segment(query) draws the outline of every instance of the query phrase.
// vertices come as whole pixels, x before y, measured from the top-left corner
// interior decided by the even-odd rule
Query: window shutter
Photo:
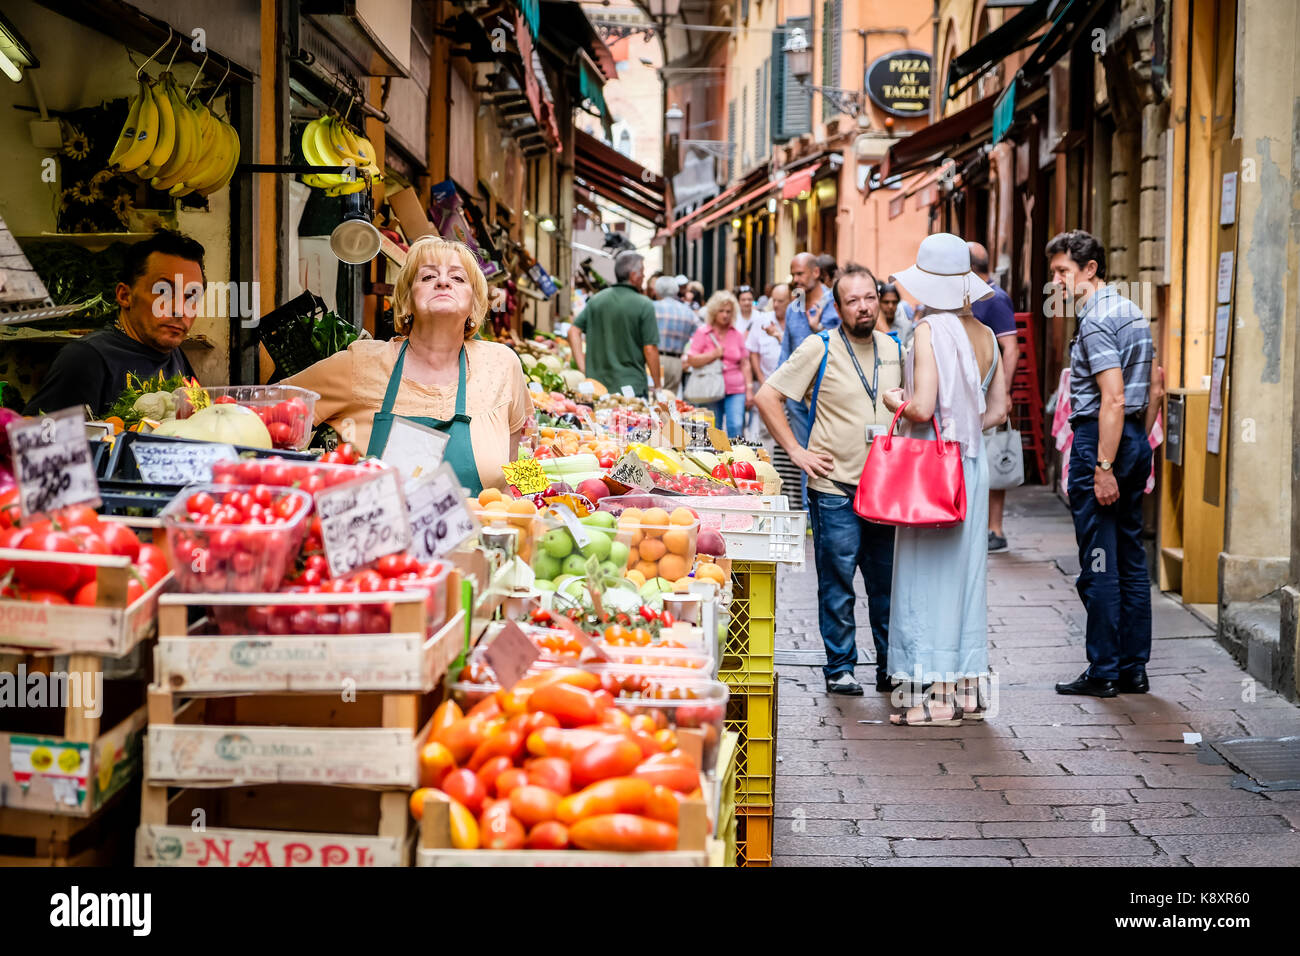
[[[784,141],[783,132],[784,121],[783,98],[785,72],[785,60],[782,48],[785,41],[785,35],[780,29],[772,31],[772,53],[770,62],[772,66],[769,88],[770,104],[769,130],[771,143],[779,143]]]
[[[824,0],[822,8],[823,25],[822,34],[822,76],[821,85],[836,88],[840,86],[841,11],[842,0]],[[822,121],[830,120],[837,112],[827,98],[822,96]]]
[[[732,99],[728,104],[727,140],[729,148],[726,164],[726,178],[728,182],[734,177],[735,169],[736,125],[736,102]]]
[[[783,142],[811,131],[811,95],[807,88],[799,84],[789,72],[784,52],[781,51],[782,67],[783,127],[778,141]],[[788,19],[785,30],[780,33],[782,47],[788,35],[795,28],[801,28],[811,43],[812,17]]]
[[[755,69],[755,90],[753,124],[753,138],[754,158],[755,162],[760,161],[765,154],[763,143],[764,138],[763,123],[764,74],[763,67],[761,66]]]
[[[750,161],[748,145],[749,140],[746,134],[746,125],[748,121],[748,87],[743,87],[742,92],[742,101],[738,117],[739,127],[738,132],[739,152],[743,159],[739,167],[742,172],[750,166]]]

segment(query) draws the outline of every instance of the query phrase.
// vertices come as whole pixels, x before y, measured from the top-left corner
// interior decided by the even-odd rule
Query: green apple
[[[576,600],[580,600],[586,591],[586,584],[585,579],[579,578],[572,578],[563,589],[563,593]]]
[[[586,557],[595,557],[599,560],[603,561],[610,557],[612,541],[610,536],[602,531],[594,529],[588,529],[589,540],[588,545],[582,549],[582,554]]]
[[[619,576],[624,569],[624,565],[617,565],[611,561],[606,561],[601,563],[600,567],[602,576],[608,577],[611,576]]]
[[[604,528],[612,528],[616,527],[616,518],[612,513],[604,511],[595,511],[583,519],[583,523],[593,527]]]
[[[629,554],[629,548],[627,544],[618,540],[611,542],[608,558],[608,561],[616,565],[621,569],[627,566]]]
[[[549,579],[543,579],[539,578],[534,581],[533,586],[537,591],[554,592],[556,589],[554,581]]]
[[[562,560],[571,554],[574,548],[574,542],[569,532],[563,528],[554,528],[543,535],[540,544],[545,553],[554,559]]]
[[[562,573],[581,576],[585,574],[586,566],[586,559],[582,554],[574,553],[566,557],[561,566]]]
[[[656,577],[646,582],[640,590],[640,596],[644,599],[648,599],[659,596],[665,593],[671,593],[673,590],[673,583],[661,577]]]
[[[561,573],[562,567],[561,560],[553,557],[544,550],[540,548],[534,557],[532,568],[538,578],[550,580],[555,578]]]

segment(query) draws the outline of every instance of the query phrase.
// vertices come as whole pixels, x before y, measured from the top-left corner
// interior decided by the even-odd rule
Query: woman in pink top
[[[683,361],[687,368],[699,368],[721,358],[725,388],[725,398],[709,406],[719,427],[724,427],[729,438],[738,439],[742,434],[747,401],[753,391],[753,381],[744,335],[733,326],[738,312],[738,300],[728,291],[717,291],[701,310],[706,323],[694,333]]]

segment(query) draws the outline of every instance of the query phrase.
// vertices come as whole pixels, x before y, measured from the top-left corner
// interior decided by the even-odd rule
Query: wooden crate
[[[135,859],[136,866],[200,866],[208,868],[256,866],[408,866],[411,835],[407,793],[400,791],[385,792],[297,785],[264,785],[221,789],[191,788],[176,790],[169,796],[166,787],[148,787],[141,808],[141,825],[136,832]]]
[[[159,596],[171,589],[173,576],[169,574],[128,607],[126,598],[131,562],[127,557],[28,551],[0,547],[0,560],[11,561],[39,559],[43,562],[97,566],[97,606],[46,605],[11,599],[0,599],[0,648],[17,648],[50,654],[87,653],[121,657],[156,632]]]
[[[127,674],[123,679],[105,675],[122,660],[95,654],[77,653],[58,658],[36,653],[0,655],[0,681],[22,698],[19,706],[0,706],[0,807],[81,818],[91,817],[139,774],[141,743],[144,735],[147,670]],[[45,694],[66,697],[59,687],[68,687],[66,699],[43,701],[44,706],[25,706],[33,675],[40,674]],[[93,697],[72,699],[74,683],[79,689],[94,681],[98,686]],[[48,677],[52,671],[60,676],[57,684]],[[0,701],[11,703],[5,694]]]
[[[134,785],[117,792],[91,817],[79,817],[0,807],[0,867],[17,866],[29,867],[110,866],[129,862],[128,836],[134,831],[138,806],[138,787]]]

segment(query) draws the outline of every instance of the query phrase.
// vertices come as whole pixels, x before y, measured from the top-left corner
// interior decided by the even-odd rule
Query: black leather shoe
[[[893,679],[887,675],[877,674],[875,684],[876,691],[882,693],[892,693],[896,685]]]
[[[1144,667],[1140,665],[1127,675],[1121,674],[1117,684],[1119,693],[1138,694],[1146,694],[1149,690],[1149,680]]]
[[[1118,695],[1117,682],[1113,680],[1102,680],[1091,678],[1086,670],[1079,678],[1072,682],[1066,683],[1056,683],[1055,688],[1057,693],[1065,695],[1079,695],[1092,696],[1100,698],[1112,698]]]
[[[851,672],[843,672],[826,681],[827,693],[848,696],[863,696],[862,686],[856,681]]]

